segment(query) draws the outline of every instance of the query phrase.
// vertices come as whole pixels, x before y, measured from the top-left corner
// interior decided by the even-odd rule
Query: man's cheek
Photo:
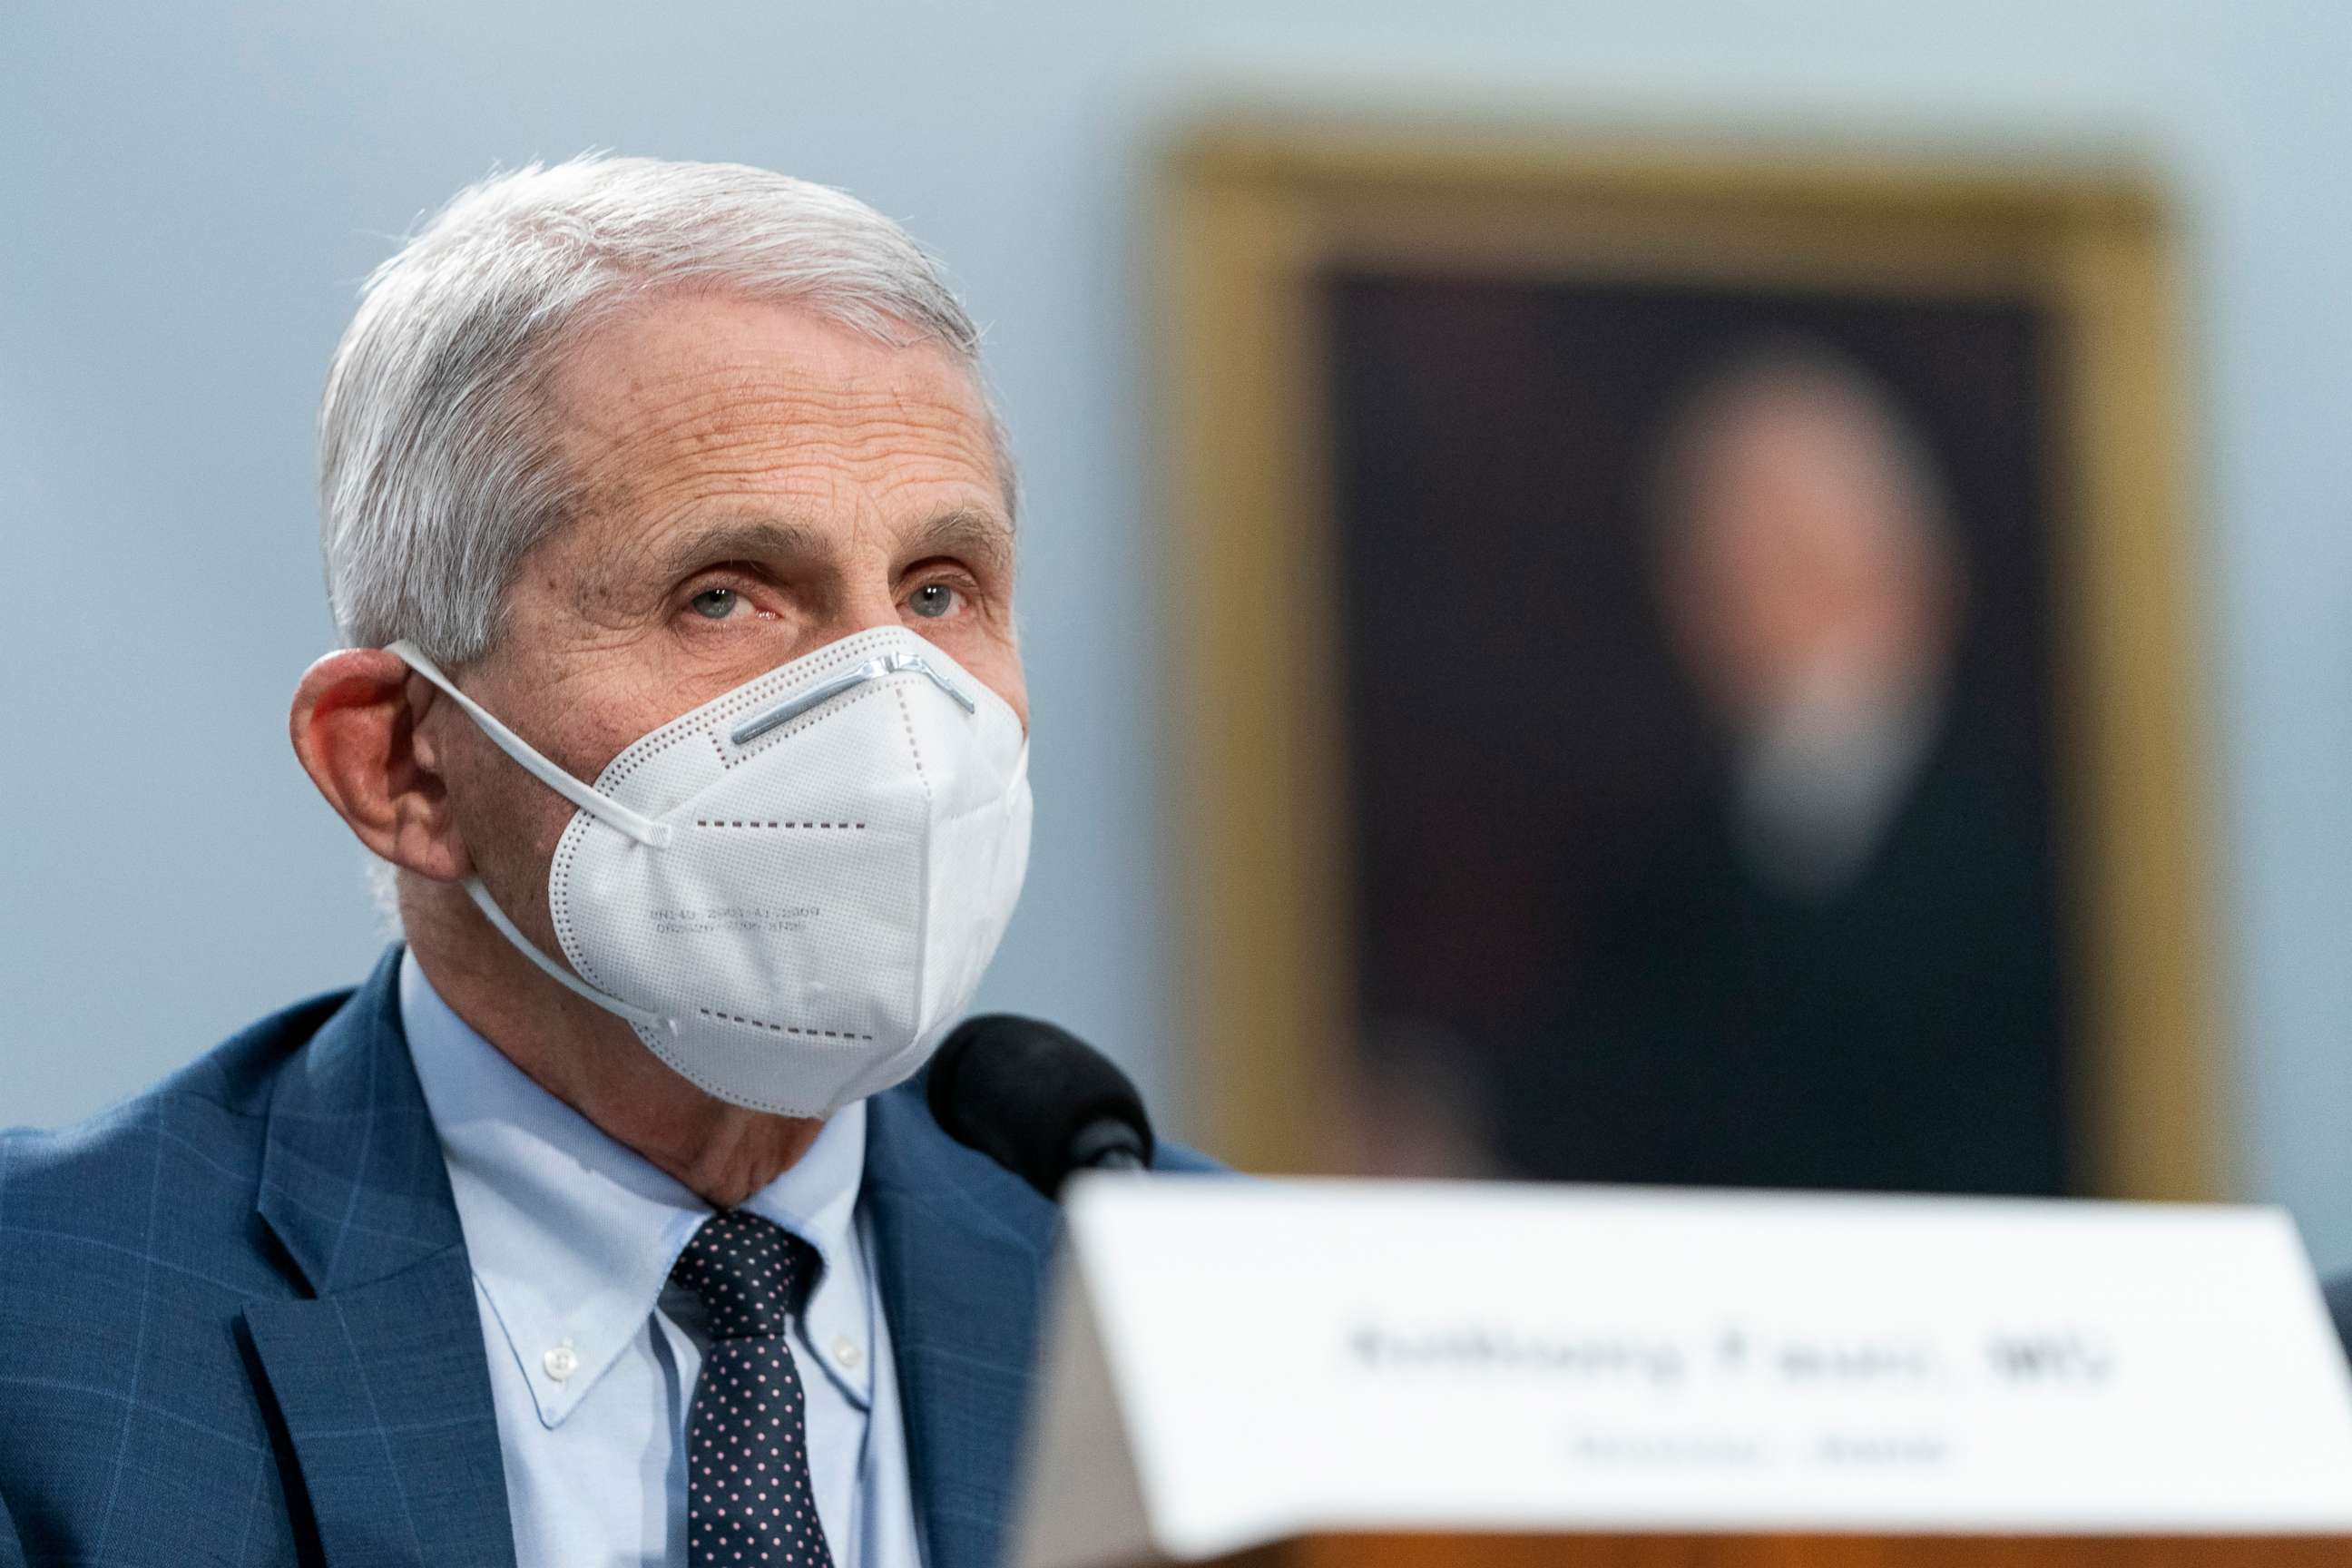
[[[484,873],[517,890],[536,889],[543,894],[548,867],[575,810],[570,805],[509,763],[499,777],[480,779],[467,809],[461,815],[469,854]]]

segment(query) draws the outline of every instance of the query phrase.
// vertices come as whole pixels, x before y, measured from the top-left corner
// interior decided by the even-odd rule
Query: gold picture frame
[[[1315,280],[1335,268],[1442,267],[1454,272],[2031,298],[2056,322],[2066,460],[2053,498],[2064,753],[2060,801],[2080,849],[2074,876],[2087,1077],[2077,1093],[2093,1191],[2137,1198],[2203,1199],[2231,1185],[2219,1089],[2197,670],[2189,629],[2174,253],[2164,205],[2148,180],[2128,168],[2048,160],[1873,156],[1582,137],[1547,131],[1267,121],[1224,123],[1182,140],[1169,161],[1158,247],[1167,265],[1168,471],[1183,741],[1181,809],[1186,1027],[1196,1115],[1213,1151],[1248,1169],[1328,1169],[1314,1120],[1344,1069],[1353,985],[1339,644],[1321,582],[1335,557]]]

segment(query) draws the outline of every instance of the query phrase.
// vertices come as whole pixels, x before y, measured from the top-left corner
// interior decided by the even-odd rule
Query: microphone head
[[[1025,1180],[1049,1198],[1057,1199],[1065,1179],[1076,1168],[1117,1162],[1148,1165],[1155,1144],[1149,1119],[1136,1087],[1114,1063],[1067,1032],[1040,1020],[1000,1013],[970,1018],[950,1034],[931,1062],[927,1091],[929,1109],[943,1131]]]

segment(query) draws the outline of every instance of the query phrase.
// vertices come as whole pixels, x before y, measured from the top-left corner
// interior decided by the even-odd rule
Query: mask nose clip
[[[887,673],[917,673],[928,678],[968,713],[977,714],[977,705],[974,700],[937,670],[921,655],[894,651],[884,656],[882,662]]]
[[[901,673],[925,676],[968,713],[977,714],[977,702],[918,653],[893,650],[860,663],[750,719],[729,733],[729,741],[737,747],[743,747],[840,696],[871,681]]]

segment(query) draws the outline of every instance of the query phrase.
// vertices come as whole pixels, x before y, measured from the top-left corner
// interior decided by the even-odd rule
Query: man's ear
[[[382,649],[345,649],[321,658],[306,671],[295,693],[289,722],[293,749],[317,788],[365,846],[383,859],[436,881],[455,881],[471,873],[470,859],[455,826],[446,792],[430,743],[419,742],[419,721],[437,694],[395,655]]]

